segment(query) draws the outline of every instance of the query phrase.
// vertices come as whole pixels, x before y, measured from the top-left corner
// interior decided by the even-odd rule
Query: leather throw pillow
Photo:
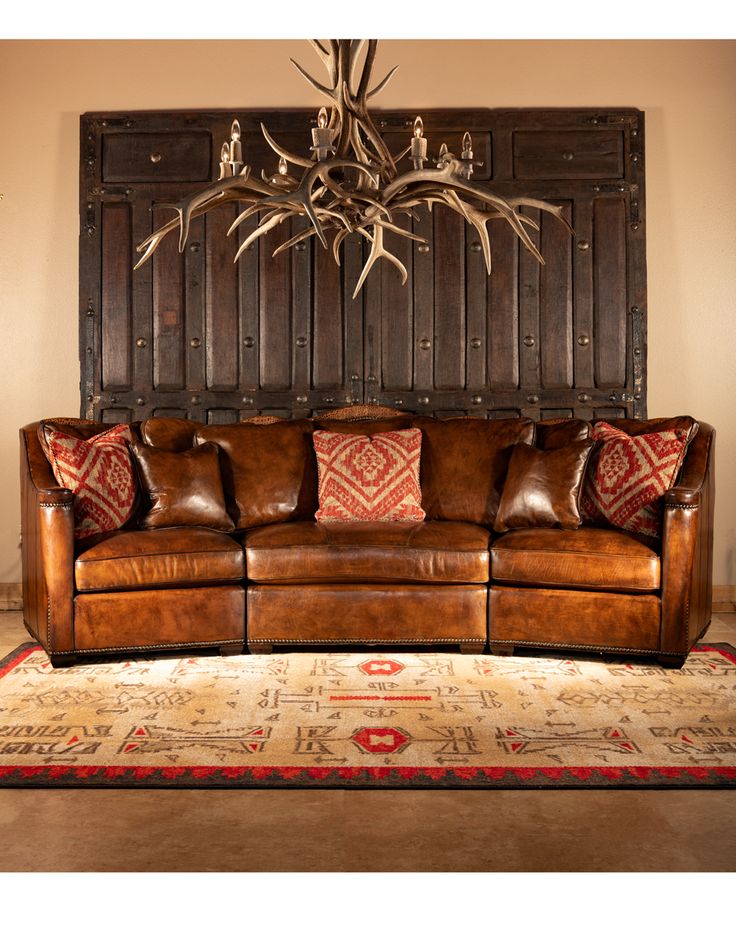
[[[316,489],[317,485],[316,467],[311,442],[312,424],[304,419],[265,424],[243,422],[235,424],[213,425],[198,428],[194,438],[196,446],[210,440],[220,448],[222,477],[228,511],[234,520],[236,529],[243,530],[285,521],[313,519],[317,503]]]
[[[46,424],[43,429],[47,453],[55,478],[59,485],[74,492],[74,537],[80,539],[103,532],[116,530],[124,526],[132,514],[136,503],[136,478],[128,447],[133,438],[129,425],[117,425],[87,439]]]
[[[594,425],[592,437],[598,443],[591,457],[581,500],[582,515],[585,519],[595,522],[604,521],[614,526],[652,537],[661,536],[661,498],[674,484],[686,453],[688,443],[694,432],[685,428],[676,428],[631,436],[605,422]]]
[[[560,528],[570,530],[578,528],[582,521],[579,509],[579,501],[587,463],[594,444],[593,440],[579,440],[563,447],[541,450],[525,443],[515,444],[494,525],[494,531],[504,532],[514,529],[539,528]]]
[[[199,526],[221,531],[232,531],[235,525],[227,512],[220,471],[218,447],[212,443],[207,443],[183,452],[164,451],[134,441],[131,446],[137,462],[142,487],[152,505],[139,524],[145,529],[184,526]]]
[[[375,434],[371,436],[316,430],[313,436],[317,459],[319,482],[319,508],[315,516],[318,522],[369,521],[404,521],[421,522],[426,516],[422,508],[419,475],[422,435],[419,429],[412,428]]]

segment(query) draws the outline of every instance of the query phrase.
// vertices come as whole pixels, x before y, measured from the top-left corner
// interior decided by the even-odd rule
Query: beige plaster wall
[[[736,422],[732,409],[736,391],[734,295],[736,291],[736,43],[720,41],[385,41],[378,50],[377,75],[398,62],[400,71],[376,102],[384,107],[519,106],[636,106],[646,111],[649,308],[649,414],[655,416],[688,412],[718,427],[718,446],[715,584],[736,584]],[[319,106],[320,100],[287,62],[293,56],[306,66],[315,64],[315,55],[304,41],[0,41],[0,276],[0,339],[2,346],[0,425],[0,582],[20,580],[17,428],[44,415],[78,414],[77,304],[78,118],[82,111],[270,106]]]

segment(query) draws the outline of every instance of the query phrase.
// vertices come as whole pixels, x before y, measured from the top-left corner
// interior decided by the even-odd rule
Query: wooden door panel
[[[102,268],[102,301],[101,306],[102,340],[101,352],[102,366],[102,387],[112,390],[126,390],[131,388],[133,380],[132,341],[132,277],[129,259],[132,241],[132,209],[130,204],[119,202],[104,205],[102,212],[102,250],[106,260]]]
[[[311,143],[314,111],[216,111],[83,115],[81,122],[80,206],[80,345],[82,413],[112,421],[144,418],[155,412],[173,412],[221,424],[260,412],[295,417],[363,400],[443,415],[562,417],[607,412],[642,418],[646,413],[646,299],[643,116],[638,110],[477,110],[427,111],[422,114],[430,158],[438,155],[442,141],[458,156],[465,130],[471,131],[476,166],[472,180],[506,197],[525,196],[561,203],[575,231],[573,238],[552,216],[533,208],[524,209],[540,228],[531,234],[546,259],[541,267],[501,219],[488,222],[494,268],[488,277],[479,233],[444,205],[391,219],[427,240],[426,245],[386,232],[386,245],[407,268],[406,287],[394,265],[380,260],[355,300],[352,296],[371,245],[355,232],[342,241],[339,267],[314,236],[273,258],[274,249],[306,227],[304,218],[282,225],[249,246],[235,265],[233,255],[258,224],[253,216],[224,236],[240,209],[231,203],[193,221],[185,251],[180,254],[175,234],[164,240],[152,260],[134,273],[135,245],[173,214],[166,206],[199,189],[216,173],[220,146],[229,136],[233,116],[240,120],[244,155],[255,175],[276,173],[278,159],[262,136],[261,122],[285,149],[304,154]],[[415,113],[378,111],[374,116],[393,153],[409,145]]]

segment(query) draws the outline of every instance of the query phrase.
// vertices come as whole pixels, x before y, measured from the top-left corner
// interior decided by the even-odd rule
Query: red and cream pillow
[[[593,427],[591,438],[598,443],[591,456],[581,499],[581,513],[584,519],[595,521],[603,520],[614,526],[653,537],[659,537],[661,533],[661,498],[674,484],[684,458],[689,440],[695,431],[680,427],[632,436],[603,421]]]
[[[56,480],[60,485],[74,493],[75,538],[80,539],[103,532],[121,528],[133,514],[136,498],[136,481],[128,446],[133,439],[129,425],[117,425],[92,437],[85,439],[47,423],[42,427],[46,450]]]
[[[313,436],[319,476],[319,508],[314,518],[320,522],[368,521],[404,521],[421,522],[426,515],[421,505],[419,475],[422,435],[418,428],[375,433],[371,436],[316,430]]]

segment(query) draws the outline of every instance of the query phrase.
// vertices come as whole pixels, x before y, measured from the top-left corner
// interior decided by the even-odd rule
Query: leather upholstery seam
[[[159,644],[150,644],[130,646],[121,646],[102,648],[86,649],[76,648],[72,650],[67,650],[48,654],[61,655],[94,654],[109,652],[120,652],[138,650],[160,649],[226,645],[231,644],[235,645],[244,643],[244,639],[220,639],[220,640],[201,642],[183,642]]]
[[[381,644],[406,644],[445,643],[452,644],[469,643],[486,645],[487,640],[478,638],[440,638],[432,636],[416,637],[402,639],[384,639],[368,642],[364,639],[347,638],[343,639],[301,639],[260,637],[256,639],[248,638],[248,645],[265,644],[358,644],[362,645]]]
[[[659,556],[655,554],[651,557],[642,555],[634,555],[623,553],[611,553],[591,551],[577,551],[553,550],[529,548],[503,548],[503,546],[499,549],[504,555],[513,554],[527,554],[531,553],[535,554],[559,556],[615,558],[623,558],[630,560],[651,562],[653,560],[660,561]],[[491,555],[495,549],[499,546],[491,546]]]
[[[216,552],[202,550],[190,552],[186,551],[174,551],[162,553],[137,553],[133,555],[112,555],[108,557],[96,557],[85,559],[84,552],[75,559],[75,563],[88,564],[99,562],[133,561],[142,558],[164,558],[173,557],[206,555],[219,557],[223,555],[230,555],[243,554],[242,548],[238,551],[232,550]]]
[[[305,550],[311,553],[318,549],[326,549],[330,551],[349,551],[358,550],[362,552],[369,549],[373,550],[388,551],[393,550],[397,551],[410,549],[421,553],[436,554],[449,554],[470,555],[476,557],[487,557],[489,553],[488,548],[458,549],[450,549],[442,547],[437,548],[427,547],[423,548],[415,545],[369,545],[365,547],[358,545],[335,545],[327,543],[285,545],[281,544],[274,547],[251,545],[246,542],[244,546],[246,550],[250,548],[259,553],[271,553],[283,550],[291,554],[295,551]]]
[[[631,583],[625,591],[623,585],[616,581],[616,589],[607,589],[610,585],[597,582],[581,583],[580,581],[572,582],[570,580],[560,581],[543,580],[539,575],[533,577],[533,579],[519,580],[518,575],[513,577],[505,577],[495,572],[488,586],[493,587],[493,582],[502,582],[522,584],[527,584],[538,588],[548,586],[567,590],[579,588],[587,588],[592,592],[599,592],[625,595],[631,592],[635,594],[649,594],[657,592],[661,589],[661,584],[651,587],[641,588]]]
[[[576,644],[552,642],[545,642],[533,640],[501,639],[492,637],[489,640],[491,647],[495,644],[541,647],[556,647],[570,649],[582,649],[610,653],[623,652],[639,654],[653,655],[658,653],[659,649],[646,649],[605,645]]]

